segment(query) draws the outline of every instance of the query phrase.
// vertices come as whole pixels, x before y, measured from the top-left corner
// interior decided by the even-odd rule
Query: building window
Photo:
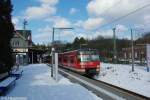
[[[124,58],[127,59],[127,55],[125,51],[124,56]]]
[[[14,46],[18,45],[17,44],[17,42],[15,40]]]
[[[19,46],[19,41],[17,41],[17,45]]]
[[[138,53],[136,51],[135,53],[135,58],[139,57],[138,56]]]
[[[14,46],[19,46],[19,41],[15,41],[14,44]]]
[[[132,54],[130,53],[129,52],[129,57],[132,58]]]
[[[13,42],[13,46],[15,46],[15,42]]]

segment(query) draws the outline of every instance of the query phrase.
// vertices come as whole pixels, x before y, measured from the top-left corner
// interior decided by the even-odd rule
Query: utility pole
[[[54,60],[54,50],[55,52],[54,47],[54,34],[55,28],[53,28],[53,29],[52,33],[53,31],[52,36],[52,45],[51,54],[52,58],[51,63],[52,63],[51,70],[51,77],[53,77],[53,72]]]
[[[54,63],[56,67],[55,59],[55,52],[56,54],[54,46],[54,41],[55,29],[65,30],[68,29],[72,29],[74,28],[69,28],[61,27],[57,28],[53,27],[52,34],[52,47],[51,54],[52,58],[51,63],[52,63],[51,72],[51,77],[54,77],[54,73],[59,70],[56,68],[55,67],[55,72],[54,69]],[[57,76],[56,74],[55,77]],[[56,57],[58,57],[57,55]]]
[[[134,71],[134,51],[133,38],[133,30],[131,28],[131,39],[132,51],[132,71]]]
[[[114,61],[114,63],[117,63],[117,56],[116,43],[116,28],[113,28],[113,40],[114,46],[113,50],[114,56],[113,55]]]

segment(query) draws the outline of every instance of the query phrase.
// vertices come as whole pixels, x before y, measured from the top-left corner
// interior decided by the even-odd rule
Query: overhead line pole
[[[117,63],[117,56],[116,43],[116,28],[113,28],[113,40],[114,46],[113,51],[114,55],[113,59],[114,57],[114,63]]]
[[[131,28],[131,39],[132,51],[132,71],[134,71],[134,50],[133,37],[133,30]]]
[[[55,57],[54,52],[55,54],[54,41],[55,29],[74,29],[72,28],[67,28],[63,27],[57,28],[58,27],[53,27],[52,34],[52,47],[51,54],[52,58],[51,63],[52,63],[51,70],[51,77],[55,77],[53,76],[54,74],[54,69],[55,59],[54,55]],[[56,71],[55,70],[55,72],[56,72]],[[56,74],[56,76],[57,76],[57,75]]]
[[[52,36],[52,45],[51,54],[52,58],[51,63],[52,63],[51,70],[51,77],[53,77],[53,72],[54,60],[54,50],[55,52],[54,48],[54,44],[53,46],[54,40],[54,34],[55,28],[53,26],[53,30],[52,33],[53,31]]]

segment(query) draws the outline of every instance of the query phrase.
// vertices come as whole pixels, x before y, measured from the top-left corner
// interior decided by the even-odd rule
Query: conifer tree
[[[11,0],[0,0],[0,73],[9,72],[11,68],[13,65],[13,59],[12,55],[11,42],[10,44],[11,39],[13,36],[14,29],[13,25],[11,21],[11,17],[12,7]]]

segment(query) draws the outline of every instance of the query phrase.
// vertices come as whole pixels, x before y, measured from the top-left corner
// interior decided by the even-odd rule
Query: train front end
[[[98,74],[100,70],[100,61],[99,54],[97,50],[93,50],[87,49],[89,50],[79,50],[78,53],[78,60],[80,61],[79,64],[80,68],[85,70],[85,73],[89,75],[92,75],[90,74],[94,75]]]

